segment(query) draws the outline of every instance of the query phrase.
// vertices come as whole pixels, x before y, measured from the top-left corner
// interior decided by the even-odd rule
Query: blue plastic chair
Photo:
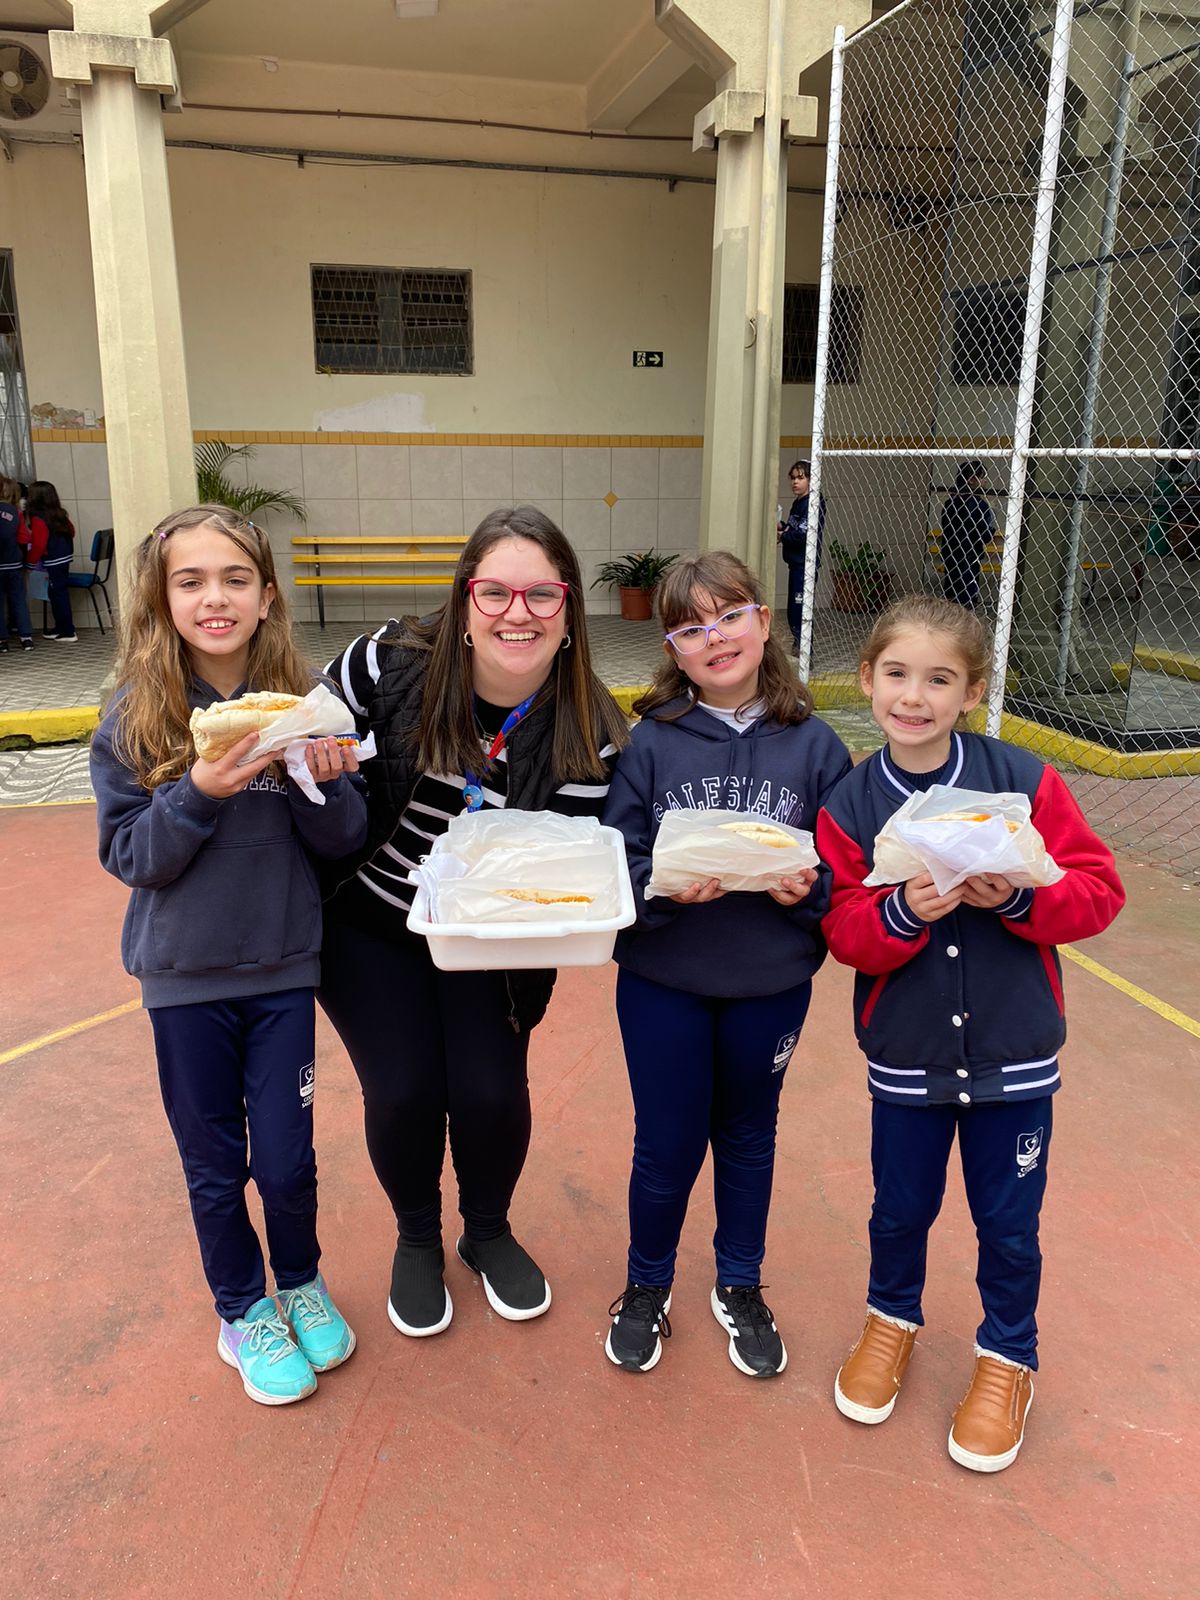
[[[114,558],[115,539],[112,528],[95,531],[91,545],[90,553],[93,569],[90,573],[73,572],[69,574],[68,588],[81,588],[87,591],[94,607],[98,624],[102,635],[105,631],[96,592],[98,588],[103,595],[110,625],[113,625],[113,615],[106,585],[110,577]]]

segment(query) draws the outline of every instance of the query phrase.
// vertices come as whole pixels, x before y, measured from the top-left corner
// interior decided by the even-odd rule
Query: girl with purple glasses
[[[648,692],[634,708],[642,718],[617,766],[603,819],[624,834],[639,916],[617,940],[617,1008],[636,1114],[629,1206],[630,1234],[627,1285],[612,1307],[606,1354],[625,1371],[645,1372],[657,1364],[667,1335],[677,1248],[691,1191],[711,1144],[717,1225],[711,1310],[728,1338],[728,1358],[745,1375],[764,1378],[782,1371],[788,1357],[761,1285],[780,1093],[810,1002],[811,980],[825,953],[818,926],[828,901],[826,870],[800,872],[766,893],[725,893],[718,879],[695,883],[674,897],[644,900],[657,828],[668,809],[716,809],[813,831],[819,807],[852,765],[844,744],[812,711],[812,699],[770,633],[770,615],[751,570],[729,552],[707,552],[676,564],[659,590],[658,609],[665,628],[664,659]]]

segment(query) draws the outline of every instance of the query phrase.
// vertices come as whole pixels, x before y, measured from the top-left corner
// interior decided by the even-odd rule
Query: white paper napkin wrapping
[[[1046,886],[1066,875],[1052,858],[1031,819],[1031,802],[1026,794],[977,792],[940,784],[911,795],[887,821],[876,837],[873,869],[863,882],[868,886],[902,883],[928,870],[939,894],[945,894],[972,876],[983,873],[1003,875],[1017,888]],[[986,821],[967,820],[986,815]]]
[[[344,703],[324,684],[317,684],[295,707],[279,716],[237,765],[244,765],[267,752],[281,752],[289,775],[313,803],[324,806],[325,800],[306,765],[305,752],[310,738],[350,735],[355,733],[354,717]],[[357,745],[358,761],[369,759],[376,753],[373,733]]]
[[[654,843],[651,876],[645,890],[645,899],[680,893],[695,883],[717,878],[726,891],[764,892],[779,885],[781,879],[820,864],[811,833],[776,823],[752,813],[697,809],[666,812]],[[728,828],[730,822],[761,823],[786,834],[793,842],[792,848],[767,846]]]
[[[430,921],[445,924],[476,922],[550,922],[599,920],[616,916],[620,906],[614,849],[602,836],[595,818],[566,818],[548,812],[466,813],[456,817],[408,879],[426,889]],[[513,899],[500,890],[530,890],[550,895],[587,895],[587,900],[546,904]]]

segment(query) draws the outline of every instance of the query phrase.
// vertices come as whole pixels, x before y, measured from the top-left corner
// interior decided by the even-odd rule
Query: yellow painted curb
[[[1133,654],[1136,664],[1145,670],[1200,683],[1200,659],[1192,655],[1155,647],[1139,645],[1135,647]],[[1128,676],[1129,663],[1114,663],[1113,674],[1122,679]]]
[[[1125,780],[1149,778],[1200,776],[1200,748],[1137,752],[1122,752],[1006,712],[1001,719],[1000,737],[1019,747],[1028,749],[1050,764],[1064,761],[1093,774]],[[981,710],[970,714],[968,724],[975,732],[984,732],[987,715]]]
[[[863,710],[869,709],[869,703],[862,693],[857,672],[821,674],[810,679],[808,685],[817,710],[850,707],[857,707]]]
[[[818,710],[859,705],[866,710],[867,703],[860,690],[857,674],[848,672],[821,675],[810,680],[808,685],[814,697],[814,704]],[[633,703],[647,692],[648,685],[612,687],[610,691],[625,715],[633,716]]]
[[[99,705],[77,707],[5,712],[0,713],[0,739],[15,736],[27,737],[35,744],[59,744],[85,742],[98,724],[100,712]]]

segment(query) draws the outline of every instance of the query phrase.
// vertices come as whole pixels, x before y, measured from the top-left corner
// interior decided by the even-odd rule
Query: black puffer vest
[[[337,861],[325,886],[327,898],[393,835],[420,776],[414,746],[429,659],[428,650],[388,642],[388,634],[379,640],[380,675],[368,712],[378,754],[362,769],[368,790],[368,836],[363,850],[353,857]],[[557,787],[552,771],[553,703],[536,707],[523,718],[506,741],[508,785],[507,809],[543,810]],[[506,973],[512,1008],[509,1021],[517,1032],[531,1030],[544,1015],[558,973],[550,969],[515,969]]]

